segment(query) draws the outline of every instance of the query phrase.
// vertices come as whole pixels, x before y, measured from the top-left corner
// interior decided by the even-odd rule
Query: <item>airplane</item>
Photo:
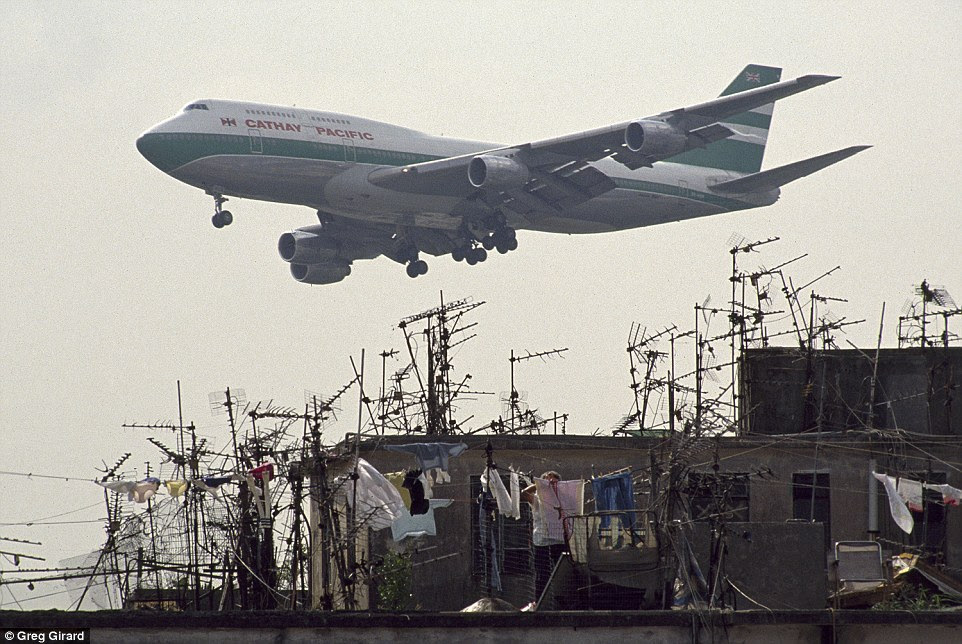
[[[330,285],[350,275],[354,261],[384,256],[404,265],[410,278],[429,270],[421,254],[451,257],[472,265],[487,260],[489,251],[510,252],[518,247],[517,230],[578,234],[623,230],[771,205],[779,198],[781,186],[843,160],[872,146],[853,146],[767,170],[761,168],[775,101],[835,80],[838,76],[808,75],[781,82],[781,68],[748,64],[715,100],[625,122],[543,140],[511,145],[440,137],[370,119],[333,112],[241,101],[205,99],[191,102],[181,112],[144,132],[135,146],[150,163],[176,179],[205,191],[214,199],[213,225],[218,228],[231,224],[234,215],[222,206],[231,197],[310,206],[320,222],[283,233],[277,247],[297,282]]]

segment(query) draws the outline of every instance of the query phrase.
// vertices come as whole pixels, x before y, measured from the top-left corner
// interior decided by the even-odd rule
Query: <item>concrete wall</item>
[[[741,390],[741,414],[747,420],[746,431],[767,435],[802,432],[815,427],[817,414],[822,411],[822,430],[863,429],[868,425],[868,406],[871,390],[874,351],[839,350],[815,351],[810,368],[803,351],[787,348],[746,349],[744,355],[745,367]],[[962,396],[957,395],[962,381],[962,347],[887,349],[880,351],[876,379],[874,428],[902,429],[917,433],[962,436]],[[813,387],[806,417],[804,392],[810,370]]]
[[[0,612],[0,630],[13,629],[15,635],[17,629],[89,628],[90,640],[99,644],[173,644],[198,642],[250,644],[331,641],[342,643],[391,642],[419,644],[437,643],[458,644],[524,642],[551,644],[593,642],[619,644],[632,640],[666,644],[700,642],[782,643],[787,644],[832,641],[842,644],[869,642],[884,644],[921,641],[934,644],[962,641],[962,614],[941,612],[899,613],[867,611],[752,611],[741,613],[702,613],[665,611],[617,613],[596,612],[555,614],[520,613],[411,615],[407,614],[285,613],[278,612],[165,614],[108,612],[94,613],[64,613],[57,611]]]
[[[737,543],[731,565],[754,566],[757,579],[825,579],[830,572],[831,547],[835,540],[869,540],[868,523],[870,457],[875,456],[883,463],[889,446],[873,443],[867,435],[852,433],[816,441],[813,436],[752,439],[722,438],[717,443],[720,471],[750,473],[769,467],[772,476],[751,477],[749,521],[782,524],[793,519],[793,473],[816,470],[830,474],[831,536],[826,544],[816,537],[822,526],[803,526],[813,531],[812,539],[791,552],[795,555],[785,561]],[[460,610],[486,594],[473,574],[470,477],[484,471],[486,436],[463,437],[470,449],[451,461],[451,482],[435,486],[435,497],[455,499],[452,506],[435,511],[438,535],[392,543],[389,530],[374,533],[371,547],[373,555],[400,548],[412,551],[415,609],[438,611]],[[651,451],[660,449],[657,439],[620,437],[553,436],[513,437],[492,436],[495,463],[536,474],[552,468],[568,479],[586,479],[630,466],[638,478],[646,480]],[[383,449],[384,444],[416,442],[417,438],[392,436],[362,447],[361,455],[383,473],[415,467],[413,457]],[[950,463],[960,462],[959,445],[927,444],[924,454],[898,445],[898,456],[902,469],[917,467],[924,470],[932,456]],[[949,566],[962,569],[962,508],[948,508],[945,559]],[[756,600],[774,608],[811,608],[819,606],[814,596],[834,585],[830,578],[799,596],[799,603],[793,604],[772,588]],[[532,579],[505,575],[503,598],[518,607],[534,599]],[[716,446],[714,438],[705,442],[689,463],[692,470],[711,472]],[[878,485],[877,508],[881,525],[891,523],[884,490]],[[962,488],[962,472],[945,467],[949,484]],[[897,555],[899,547],[886,544],[885,549]],[[351,463],[347,458],[338,466],[345,470]],[[809,556],[821,548],[822,558]],[[645,490],[644,485],[636,485],[636,492]],[[785,538],[793,529],[785,526]],[[728,568],[738,580],[738,571]]]

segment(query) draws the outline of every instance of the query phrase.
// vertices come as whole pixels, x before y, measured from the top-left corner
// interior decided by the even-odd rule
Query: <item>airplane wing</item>
[[[749,175],[711,186],[712,191],[729,194],[742,194],[772,190],[795,180],[811,174],[856,154],[871,147],[867,145],[861,145],[850,147]]]
[[[505,207],[526,216],[550,215],[614,189],[614,182],[590,163],[609,157],[633,170],[740,133],[718,121],[835,80],[838,76],[808,75],[792,80],[771,84],[637,120],[543,140],[416,164],[376,170],[368,177],[372,183],[393,190],[465,198],[476,197],[492,207]]]

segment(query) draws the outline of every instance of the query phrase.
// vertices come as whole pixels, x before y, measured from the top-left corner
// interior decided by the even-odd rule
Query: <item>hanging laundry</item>
[[[679,610],[687,608],[702,609],[706,606],[705,598],[708,596],[709,588],[695,556],[687,536],[682,530],[680,534],[682,542],[681,546],[682,550],[679,558],[676,578],[674,584],[674,595],[672,605],[672,610]]]
[[[273,463],[265,463],[250,470],[247,474],[253,477],[258,481],[262,481],[266,475],[268,481],[273,479],[275,472]]]
[[[132,500],[137,503],[145,503],[156,493],[160,486],[161,481],[157,478],[153,477],[147,477],[141,481],[137,482],[132,491],[128,495],[128,500]]]
[[[449,459],[460,455],[468,446],[464,443],[415,443],[402,445],[387,445],[386,450],[413,454],[418,461],[420,468],[429,478],[433,476],[435,482],[450,482],[449,467]]]
[[[169,495],[174,498],[178,498],[184,495],[189,486],[189,482],[185,480],[169,480],[165,482],[165,484]]]
[[[421,515],[426,514],[429,508],[429,504],[425,494],[425,487],[422,481],[422,474],[421,470],[412,470],[406,473],[402,486],[409,491],[411,502],[409,508],[410,515]]]
[[[399,517],[405,508],[399,492],[386,478],[364,459],[357,459],[357,481],[347,478],[344,482],[342,490],[349,506],[354,503],[356,486],[356,503],[355,513],[358,523],[363,523],[377,530],[388,527]]]
[[[904,501],[900,496],[897,489],[895,479],[889,476],[872,472],[873,476],[882,483],[885,488],[888,497],[890,512],[894,521],[905,533],[910,534],[914,527],[914,520]]]
[[[946,484],[925,484],[925,487],[929,489],[934,490],[942,494],[944,504],[958,506],[962,503],[962,490],[958,489]]]
[[[391,472],[383,475],[398,491],[406,508],[410,511],[411,501],[411,495],[409,490],[403,486],[407,472],[405,471]]]
[[[635,510],[633,491],[633,485],[630,472],[620,473],[596,478],[591,481],[595,504],[596,511]],[[635,520],[634,512],[629,512],[622,516],[622,523],[633,528]],[[609,528],[611,521],[611,515],[601,516],[601,528]]]
[[[118,493],[123,493],[131,495],[137,483],[132,481],[113,480],[111,481],[94,481],[99,485],[111,491]]]
[[[479,527],[482,558],[486,581],[492,590],[502,591],[497,553],[496,528],[497,524],[494,520],[490,493],[481,491],[479,507]]]
[[[207,477],[200,479],[195,479],[191,481],[194,486],[201,490],[212,494],[214,498],[220,500],[220,487],[231,482],[242,482],[246,480],[242,475],[234,475],[226,477]]]
[[[446,507],[453,503],[453,499],[430,499],[427,511],[423,514],[414,516],[406,510],[402,512],[401,516],[391,524],[392,535],[393,541],[398,542],[408,537],[429,536],[436,536],[437,532],[434,510]]]
[[[519,501],[517,507],[513,502],[512,496],[505,487],[500,475],[496,469],[486,467],[482,473],[481,478],[482,490],[491,493],[497,503],[498,511],[504,516],[516,519],[520,519],[520,492],[518,492],[518,497]],[[489,486],[489,473],[490,475],[490,489]]]
[[[570,516],[583,514],[584,490],[584,481],[579,480],[559,481],[548,479],[535,479],[537,494],[540,502],[537,509],[542,515],[549,539],[567,541],[571,533]]]
[[[906,502],[910,510],[918,512],[923,512],[923,488],[921,482],[903,478],[899,478],[897,485],[897,490],[902,500]]]
[[[519,474],[512,470],[509,477],[509,483],[512,512],[512,516],[516,519],[521,519],[520,494],[520,485]]]

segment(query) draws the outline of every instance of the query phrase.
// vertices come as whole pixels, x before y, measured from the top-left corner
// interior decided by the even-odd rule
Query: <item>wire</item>
[[[99,517],[101,518],[87,520],[65,521],[57,521],[45,522],[41,521],[23,522],[19,523],[15,522],[5,523],[0,523],[0,527],[24,526],[29,527],[43,525],[64,525],[75,524],[98,523],[106,521],[108,517]]]
[[[68,481],[84,481],[89,482],[95,479],[85,477],[68,477],[56,475],[50,475],[34,473],[30,473],[6,471],[0,471],[0,475],[17,476],[29,478],[41,478]]]

